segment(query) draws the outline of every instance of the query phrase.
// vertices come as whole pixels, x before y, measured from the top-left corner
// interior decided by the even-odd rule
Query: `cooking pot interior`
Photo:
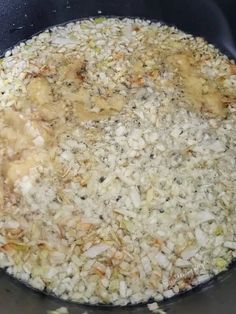
[[[49,0],[45,1],[31,0],[8,0],[0,2],[0,55],[9,48],[48,27],[78,19],[102,15],[106,16],[137,17],[159,21],[175,26],[189,33],[203,37],[215,45],[224,53],[230,57],[236,59],[236,50],[235,46],[236,30],[234,33],[232,14],[230,3],[235,10],[236,4],[231,4],[235,1],[220,1],[200,0],[196,1],[184,0],[98,0]],[[83,313],[93,314],[106,312],[115,314],[142,313],[150,313],[145,305],[141,305],[129,307],[87,306],[64,302],[56,298],[34,291],[5,274],[4,271],[0,271],[0,314],[15,314],[21,312],[25,314],[46,314],[48,310],[66,306],[70,314]],[[236,304],[234,294],[236,287],[236,269],[232,265],[231,269],[203,286],[164,302],[161,306],[170,314],[183,314],[188,313],[197,314],[202,313],[215,314],[224,312],[228,314],[235,314]],[[228,14],[226,18],[224,11]]]

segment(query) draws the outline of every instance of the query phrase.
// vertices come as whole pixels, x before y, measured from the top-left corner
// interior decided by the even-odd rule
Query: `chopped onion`
[[[94,258],[99,255],[106,251],[108,248],[109,250],[109,246],[105,244],[99,244],[94,246],[93,246],[88,249],[85,253],[85,255],[89,258]]]

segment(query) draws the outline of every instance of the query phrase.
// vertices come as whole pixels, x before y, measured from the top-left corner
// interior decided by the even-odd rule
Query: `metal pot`
[[[102,15],[127,17],[138,17],[161,21],[179,28],[194,35],[201,36],[217,46],[221,51],[230,57],[236,59],[236,50],[234,42],[236,38],[236,22],[234,15],[236,4],[235,0],[200,0],[196,1],[186,0],[82,0],[49,0],[45,1],[31,0],[0,0],[0,56],[8,48],[38,32],[50,26],[81,18]],[[115,314],[150,313],[145,305],[121,307],[99,306],[86,306],[63,301],[51,296],[35,291],[0,271],[0,314],[46,314],[50,310],[63,306],[67,307],[70,314],[81,313],[96,314],[105,312]],[[236,314],[236,301],[235,297],[236,283],[236,268],[232,265],[230,269],[208,283],[189,292],[163,302],[162,307],[170,314],[219,314],[223,313],[230,314]]]

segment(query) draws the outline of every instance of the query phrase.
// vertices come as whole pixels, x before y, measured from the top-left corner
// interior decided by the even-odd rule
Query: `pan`
[[[173,25],[186,32],[203,37],[231,58],[236,59],[236,22],[234,15],[236,4],[234,0],[200,0],[196,1],[186,0],[66,0],[49,0],[45,1],[31,0],[0,0],[0,55],[4,54],[7,49],[41,31],[51,26],[65,23],[69,21],[94,16],[101,16],[138,17],[163,22],[169,25]],[[150,313],[145,304],[122,307],[80,305],[60,300],[54,297],[35,291],[7,275],[4,271],[0,271],[0,314],[45,314],[50,310],[56,309],[65,306],[70,314],[86,313],[90,314],[109,313],[115,314]],[[229,270],[205,284],[190,291],[163,302],[160,306],[169,314],[214,314],[227,313],[225,314],[236,314],[236,301],[235,297],[236,281],[236,268],[233,263]]]

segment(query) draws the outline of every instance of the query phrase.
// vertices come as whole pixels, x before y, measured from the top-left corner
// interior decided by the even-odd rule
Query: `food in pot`
[[[235,213],[236,153],[236,65],[200,37],[195,38],[172,27],[137,19],[98,18],[80,21],[52,28],[7,51],[0,65],[0,161],[0,266],[10,274],[35,288],[52,293],[61,298],[84,303],[107,303],[123,305],[168,298],[208,280],[213,276],[226,269],[236,255],[236,217]]]

